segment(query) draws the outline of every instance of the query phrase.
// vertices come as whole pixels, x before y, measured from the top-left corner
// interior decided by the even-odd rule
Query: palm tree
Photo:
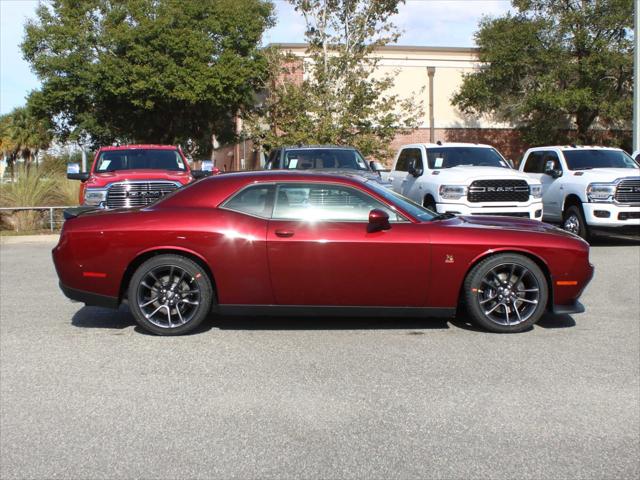
[[[34,158],[36,158],[39,151],[49,147],[53,138],[49,122],[35,116],[25,107],[18,107],[10,113],[0,117],[0,147],[4,156],[8,159],[8,163],[11,170],[12,179],[14,176],[14,168],[15,160],[19,157],[23,159],[27,168],[29,167]]]

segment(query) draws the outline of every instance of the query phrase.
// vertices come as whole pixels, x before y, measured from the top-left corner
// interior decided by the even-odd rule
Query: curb
[[[46,243],[57,242],[59,238],[59,234],[44,234],[42,235],[34,235],[12,236],[0,236],[0,245],[16,244],[31,243]]]

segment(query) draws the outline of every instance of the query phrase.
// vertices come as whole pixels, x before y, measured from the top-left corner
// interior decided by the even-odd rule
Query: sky
[[[474,47],[473,35],[483,15],[495,16],[502,15],[510,9],[510,0],[407,0],[406,4],[400,6],[398,14],[393,20],[402,33],[398,45],[442,46]],[[24,105],[25,99],[30,91],[39,87],[39,81],[23,58],[19,46],[23,38],[25,24],[28,18],[33,18],[39,0],[0,0],[0,114],[6,113],[18,106]],[[285,0],[275,0],[277,24],[264,34],[263,43],[304,42],[304,21]]]

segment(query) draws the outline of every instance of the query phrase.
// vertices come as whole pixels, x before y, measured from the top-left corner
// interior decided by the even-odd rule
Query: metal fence
[[[41,211],[43,214],[43,224],[47,224],[51,232],[55,231],[57,224],[61,226],[64,222],[63,213],[64,210],[70,208],[74,208],[74,206],[43,206],[39,207],[0,207],[0,216],[5,212],[11,213],[21,211]]]

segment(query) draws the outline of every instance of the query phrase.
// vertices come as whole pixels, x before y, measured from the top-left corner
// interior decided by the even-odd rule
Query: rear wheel
[[[151,332],[160,335],[180,335],[194,330],[206,318],[211,306],[213,295],[212,286],[206,273],[200,265],[185,257],[177,255],[159,255],[144,262],[135,272],[131,279],[128,291],[130,309],[139,325]]]
[[[515,254],[497,254],[482,261],[473,268],[466,277],[464,285],[464,295],[466,307],[474,322],[488,330],[499,333],[511,333],[520,332],[529,328],[538,321],[543,314],[546,307],[548,296],[548,286],[545,276],[536,263],[524,256]]]
[[[585,220],[583,212],[580,206],[574,205],[570,205],[565,211],[563,215],[563,228],[568,231],[577,235],[586,240],[589,236],[589,232]]]

